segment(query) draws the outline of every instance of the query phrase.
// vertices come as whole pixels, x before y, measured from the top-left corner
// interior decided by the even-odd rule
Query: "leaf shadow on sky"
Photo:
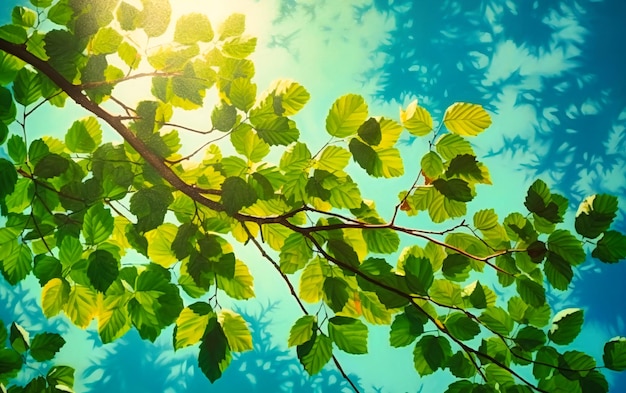
[[[352,391],[347,383],[336,370],[328,367],[314,377],[309,377],[303,370],[293,352],[286,349],[272,341],[271,325],[277,311],[276,304],[268,304],[257,314],[251,315],[241,310],[239,311],[249,323],[253,338],[254,350],[240,354],[234,354],[232,362],[221,378],[212,385],[197,366],[197,348],[186,348],[174,353],[171,347],[171,329],[165,331],[155,344],[142,340],[134,330],[129,333],[118,342],[104,346],[86,368],[82,376],[86,382],[87,392],[116,391],[141,392],[177,392],[181,391],[198,392],[264,392],[269,391],[282,392],[348,392]],[[94,333],[92,339],[95,347],[101,346],[98,336]],[[359,386],[359,377],[350,374],[351,379]]]

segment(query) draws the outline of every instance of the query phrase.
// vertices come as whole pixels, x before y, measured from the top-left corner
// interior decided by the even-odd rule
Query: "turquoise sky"
[[[478,187],[479,196],[470,204],[470,211],[493,207],[502,217],[511,210],[522,210],[526,187],[538,176],[570,198],[573,207],[586,196],[600,191],[616,194],[620,199],[619,227],[624,231],[626,199],[626,80],[618,64],[623,64],[624,44],[616,38],[624,36],[623,20],[626,8],[619,0],[540,1],[450,0],[438,2],[399,0],[348,0],[344,1],[304,0],[176,0],[175,13],[205,12],[216,25],[232,12],[246,13],[248,33],[260,39],[254,56],[259,92],[279,78],[295,79],[311,93],[311,101],[296,118],[302,137],[314,152],[328,140],[323,121],[334,99],[346,93],[360,93],[368,99],[371,114],[399,119],[399,108],[416,99],[437,117],[454,101],[476,102],[489,108],[494,124],[473,142],[476,151],[489,168],[495,185]],[[626,335],[624,265],[606,265],[589,260],[578,270],[570,292],[551,291],[550,298],[555,310],[577,305],[587,310],[583,334],[574,344],[600,358],[603,343],[615,335]],[[156,351],[131,335],[120,344],[92,347],[93,333],[68,329],[69,334],[82,338],[72,347],[64,348],[59,358],[92,375],[77,382],[88,385],[135,353],[144,353],[142,367],[165,371],[171,381],[177,379],[200,384],[190,352],[173,354],[169,334],[159,339]],[[370,328],[369,356],[339,356],[348,372],[358,375],[365,391],[416,392],[424,384],[424,392],[442,391],[450,380],[445,372],[421,380],[411,366],[411,350],[388,349],[388,328]],[[258,300],[235,304],[254,314],[262,312],[269,301],[280,300],[270,314],[272,323],[265,328],[275,337],[270,341],[292,359],[296,352],[285,349],[288,329],[300,314],[294,302],[250,245],[237,254],[253,269]],[[389,218],[399,191],[409,188],[428,143],[405,135],[401,139],[406,175],[398,179],[371,181],[356,164],[348,168],[360,182],[363,196],[375,200],[380,212]],[[75,118],[87,115],[71,105],[61,111],[41,110],[32,122],[30,139],[47,134],[61,138]],[[29,299],[39,299],[34,291],[24,298],[17,297],[0,280],[0,304],[16,305],[13,316],[38,330],[48,325]],[[251,386],[260,386],[261,374],[243,371],[235,362],[224,378],[208,391],[218,391],[238,378],[259,379]],[[150,392],[149,376],[128,364],[134,372],[117,371],[127,392],[141,384]],[[178,122],[201,128],[207,124],[207,110],[183,113]],[[125,85],[116,94],[131,104],[139,99],[142,85]],[[429,225],[426,215],[401,219],[403,225],[425,228]],[[626,390],[626,378],[608,373],[617,391]],[[183,133],[182,142],[193,147],[207,140]],[[6,19],[7,11],[20,1],[1,3],[0,21]],[[313,379],[301,391],[320,390]],[[0,311],[6,323],[12,310]],[[342,391],[338,384],[323,391]],[[238,365],[257,362],[253,356]],[[64,327],[62,319],[54,325]],[[575,210],[567,217],[572,222]]]

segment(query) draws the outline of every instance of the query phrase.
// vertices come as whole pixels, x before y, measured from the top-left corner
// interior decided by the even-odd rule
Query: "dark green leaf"
[[[325,295],[326,301],[330,308],[335,312],[339,312],[343,309],[347,302],[349,298],[348,287],[347,283],[342,279],[334,277],[327,277],[324,281],[323,286],[323,290]]]
[[[387,263],[384,259],[380,258],[368,258],[360,265],[359,270],[369,275],[378,276],[382,276],[390,273],[393,268],[390,264]]]
[[[593,370],[586,376],[580,379],[580,385],[583,393],[609,393],[609,386],[607,381],[604,375],[600,372],[596,370]]]
[[[477,281],[474,289],[470,295],[469,298],[472,307],[482,309],[487,308],[486,296],[483,288],[479,281]]]
[[[626,258],[626,236],[619,232],[611,230],[604,233],[603,237],[598,242],[595,249],[591,252],[593,257],[607,263],[614,263],[618,262],[622,259]]]
[[[358,129],[358,134],[360,138],[370,146],[377,146],[381,142],[382,138],[381,129],[380,125],[376,119],[371,117],[363,123]]]
[[[523,350],[531,352],[535,351],[544,345],[546,341],[545,333],[541,330],[531,326],[524,326],[517,334],[514,340]]]
[[[449,279],[453,281],[464,281],[469,277],[469,273],[471,268],[470,260],[466,256],[459,254],[455,253],[449,255],[444,259],[442,267],[442,271],[444,276]]]
[[[9,161],[3,158],[0,158],[0,201],[7,195],[11,194],[15,190],[15,186],[17,182],[18,177],[17,172],[14,165]]]
[[[346,264],[359,269],[360,264],[359,261],[358,256],[354,249],[344,241],[336,239],[330,239],[327,243],[329,253],[337,259]]]
[[[471,319],[465,314],[461,312],[456,312],[449,315],[445,322],[445,326],[449,331],[452,336],[462,341],[470,340],[480,333],[480,327],[475,321]]]
[[[562,218],[559,213],[559,206],[556,202],[552,201],[552,196],[548,187],[544,182],[538,179],[532,184],[527,193],[525,204],[529,211],[536,214],[552,223],[562,222]]]
[[[13,85],[14,97],[17,102],[23,106],[27,106],[37,101],[41,96],[41,83],[37,73],[31,71],[26,68],[22,68],[17,74]]]
[[[441,179],[437,179],[433,181],[432,185],[442,194],[449,199],[461,202],[470,202],[473,198],[472,192],[467,182],[461,179],[454,178],[449,180]]]
[[[536,355],[535,360],[536,362],[533,367],[533,375],[538,379],[545,379],[551,376],[558,364],[559,353],[553,348],[548,346],[546,346],[539,349]]]
[[[229,177],[222,183],[222,195],[221,199],[226,212],[230,215],[237,213],[241,209],[255,203],[258,198],[255,190],[241,178],[237,177]]]
[[[405,262],[404,268],[406,275],[407,284],[411,290],[421,295],[427,295],[429,289],[433,283],[434,279],[434,276],[431,263],[427,258],[419,258],[409,255]]]
[[[482,172],[480,168],[478,167],[478,163],[475,156],[471,154],[461,154],[453,158],[450,162],[448,168],[446,172],[446,177],[450,178],[454,176],[462,176],[466,178],[479,180],[483,178]]]
[[[25,352],[29,349],[30,345],[29,340],[29,333],[21,326],[15,322],[11,323],[9,341],[14,350],[21,354]]]
[[[603,359],[605,367],[615,371],[626,371],[626,338],[622,337],[616,337],[606,343],[604,347]]]
[[[201,341],[198,357],[198,364],[203,373],[205,374],[211,383],[213,383],[222,376],[223,371],[228,367],[231,359],[230,349],[225,335],[220,325],[215,317],[209,319],[204,336]]]
[[[40,362],[51,360],[55,355],[64,345],[66,341],[58,334],[45,332],[36,335],[31,342],[30,355],[36,360]]]
[[[470,378],[474,376],[476,372],[476,368],[472,362],[468,359],[466,354],[461,351],[458,351],[448,359],[447,367],[449,368],[451,373],[455,376],[459,378]]]
[[[88,262],[87,274],[93,287],[97,290],[104,293],[117,278],[119,274],[118,265],[120,264],[110,252],[103,250],[96,250],[89,255]]]
[[[313,336],[308,342],[297,347],[297,355],[301,363],[309,375],[314,375],[320,372],[324,366],[332,357],[332,341],[328,336],[321,334]]]
[[[60,261],[54,257],[47,255],[37,255],[34,260],[34,268],[33,270],[35,275],[38,279],[42,287],[50,280],[53,278],[62,278],[62,266]]]
[[[353,156],[353,159],[370,175],[374,175],[375,171],[375,168],[380,160],[377,154],[371,147],[355,138],[350,140],[349,149]]]
[[[541,285],[537,283],[526,277],[521,276],[517,280],[517,290],[523,300],[528,304],[534,307],[540,307],[545,304],[546,300],[545,295],[545,288]]]
[[[616,216],[618,205],[617,197],[605,194],[598,194],[587,198],[582,202],[575,220],[575,226],[576,232],[583,236],[591,239],[595,238],[608,229]]]
[[[54,386],[60,385],[72,388],[74,384],[74,374],[75,370],[71,367],[67,366],[55,366],[50,368],[46,377],[49,385]]]
[[[17,111],[16,106],[11,93],[6,87],[0,86],[0,120],[6,125],[10,125],[15,119]],[[15,161],[19,162],[22,160],[17,160]]]
[[[136,227],[139,232],[145,232],[155,228],[162,224],[168,207],[173,201],[173,197],[171,192],[168,187],[162,185],[158,185],[150,188],[142,188],[132,195],[130,199],[130,211],[138,218]]]
[[[571,265],[560,256],[552,252],[548,252],[548,257],[544,265],[544,271],[548,280],[553,287],[560,290],[567,290],[568,287],[573,277],[573,271]]]
[[[417,319],[409,317],[406,312],[396,315],[390,329],[390,337],[389,341],[391,346],[396,347],[406,346],[410,344],[424,332],[423,323]]]
[[[45,156],[40,160],[36,163],[34,170],[34,175],[41,178],[51,178],[62,174],[69,168],[69,163],[67,159],[57,154],[50,154]]]
[[[422,337],[416,344],[413,354],[414,354],[414,365],[419,374],[423,376],[430,374],[440,368],[443,368],[452,354],[450,343],[445,337],[441,336],[438,337],[430,335]]]
[[[12,377],[16,376],[18,372],[22,369],[23,359],[19,353],[12,349],[0,349],[0,377]]]
[[[573,342],[580,332],[584,321],[584,317],[583,310],[574,308],[570,308],[561,311],[554,316],[553,323],[548,334],[549,339],[556,344],[561,345],[567,345]]]
[[[103,204],[99,203],[92,206],[87,212],[84,217],[83,226],[83,234],[85,238],[85,243],[88,245],[97,245],[107,240],[113,232],[114,226],[114,219],[111,214],[109,209],[105,209]]]
[[[527,253],[528,255],[534,263],[541,263],[545,257],[546,253],[547,253],[547,249],[544,242],[537,240],[529,245],[527,249]]]

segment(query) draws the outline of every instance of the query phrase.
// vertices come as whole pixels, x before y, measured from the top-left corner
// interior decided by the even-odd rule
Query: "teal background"
[[[523,209],[524,190],[538,176],[572,201],[572,214],[584,196],[605,191],[619,196],[621,208],[615,228],[625,233],[626,181],[626,77],[624,73],[626,3],[620,0],[505,1],[491,0],[381,0],[317,1],[277,0],[221,2],[197,0],[191,10],[206,11],[217,24],[220,15],[232,10],[248,14],[249,32],[260,37],[255,59],[260,91],[277,77],[292,77],[311,91],[311,101],[297,120],[305,141],[319,147],[327,140],[322,123],[333,100],[344,93],[355,92],[368,97],[371,113],[398,118],[398,108],[416,98],[437,117],[454,101],[481,103],[493,114],[493,127],[475,140],[476,150],[490,168],[495,186],[479,188],[479,197],[471,203],[474,210],[491,206],[502,213]],[[300,314],[293,300],[276,284],[278,277],[269,272],[252,248],[242,248],[239,257],[252,265],[258,299],[234,305],[251,321],[256,350],[236,357],[222,379],[211,386],[195,365],[194,349],[172,352],[170,328],[153,344],[141,341],[133,331],[114,344],[102,346],[94,330],[81,331],[69,326],[63,317],[46,320],[41,313],[36,279],[11,289],[0,277],[0,318],[6,323],[15,320],[31,331],[49,330],[62,332],[70,338],[58,359],[77,368],[77,391],[163,392],[198,391],[264,392],[268,391],[323,392],[351,391],[331,364],[320,375],[309,378],[302,372],[293,350],[285,348],[288,328]],[[549,298],[554,310],[575,306],[585,309],[584,332],[571,347],[588,351],[601,362],[603,342],[617,335],[625,336],[626,264],[609,265],[590,260],[577,269],[571,291],[549,290]],[[421,379],[412,368],[411,350],[388,349],[387,328],[373,328],[370,333],[370,354],[365,356],[340,356],[343,365],[365,391],[397,392],[444,391],[451,376],[445,372]],[[426,143],[405,135],[400,142],[407,175],[399,179],[379,182],[360,177],[364,197],[375,199],[382,213],[389,213],[397,200],[397,192],[409,186]],[[62,111],[42,112],[32,134],[62,136],[76,116],[86,116],[78,109],[70,106]],[[626,392],[626,375],[606,371],[613,392]],[[0,2],[0,20],[6,21],[12,7],[26,2]],[[402,224],[424,227],[423,217],[405,219]]]

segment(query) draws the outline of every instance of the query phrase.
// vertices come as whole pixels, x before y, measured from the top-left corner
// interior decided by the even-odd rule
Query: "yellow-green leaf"
[[[203,313],[197,306],[195,311],[189,307],[185,307],[181,312],[176,321],[176,328],[174,334],[174,348],[177,350],[198,343],[204,334],[209,319],[213,314],[209,312]]]
[[[444,124],[452,133],[463,136],[474,136],[479,134],[491,125],[491,119],[489,115],[482,106],[476,104],[466,103],[455,103],[448,107],[444,116]]]
[[[322,270],[321,261],[317,258],[308,263],[300,278],[299,291],[300,298],[304,301],[311,303],[315,303],[321,300],[323,293],[323,286],[325,278]]]
[[[77,284],[72,287],[69,293],[69,296],[64,306],[64,310],[70,320],[77,326],[84,329],[88,326],[96,314],[97,308],[97,299],[96,292],[90,288]]]
[[[146,232],[145,236],[148,242],[148,257],[155,263],[167,268],[171,267],[177,260],[171,246],[176,236],[178,229],[174,224],[169,223],[165,223],[154,229]]]
[[[246,322],[240,314],[230,310],[222,309],[218,315],[218,319],[222,327],[231,350],[235,352],[241,352],[248,351],[253,349],[252,338],[251,334]]]
[[[227,295],[235,299],[248,299],[255,296],[253,288],[253,277],[250,273],[247,266],[237,258],[235,265],[235,272],[233,278],[228,278],[221,275],[217,275],[217,284],[219,288],[225,291]]]
[[[299,318],[290,329],[290,333],[288,341],[288,346],[300,345],[305,343],[309,341],[313,335],[316,322],[316,317],[312,315],[306,315]]]
[[[400,109],[400,117],[403,125],[412,135],[419,136],[424,136],[431,132],[433,128],[433,121],[429,112],[418,104],[416,99],[408,105],[406,110]]]
[[[61,311],[68,300],[70,292],[70,287],[67,281],[57,278],[53,278],[46,283],[42,289],[42,307],[44,315],[48,318],[56,315]]]
[[[334,102],[330,110],[326,119],[326,128],[329,134],[341,138],[355,134],[359,127],[367,118],[367,114],[368,108],[362,96],[353,94],[349,94],[341,97]]]

